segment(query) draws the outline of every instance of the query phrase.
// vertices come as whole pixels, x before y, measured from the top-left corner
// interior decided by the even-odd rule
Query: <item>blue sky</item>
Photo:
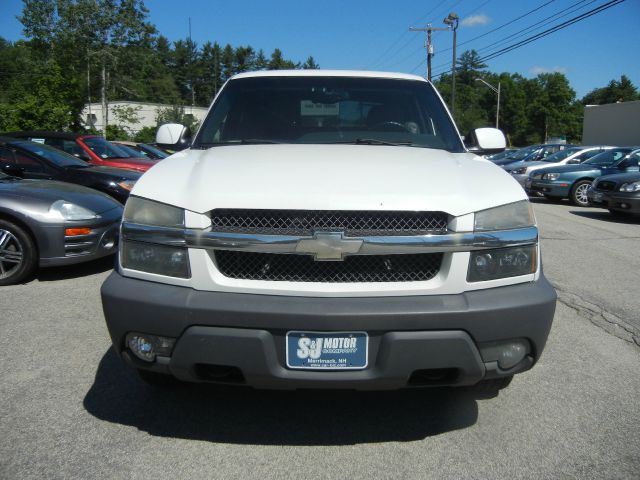
[[[188,35],[188,20],[191,16],[193,39],[197,42],[213,41],[263,48],[268,55],[275,47],[283,50],[285,57],[302,61],[312,54],[322,68],[387,70],[425,74],[424,34],[407,32],[409,26],[423,26],[430,21],[434,27],[443,27],[442,20],[450,11],[455,11],[462,19],[458,32],[458,44],[490,31],[549,1],[544,0],[400,0],[395,2],[380,0],[284,0],[258,1],[183,0],[179,3],[162,0],[145,0],[151,20],[162,34],[175,41]],[[566,74],[579,97],[623,74],[628,75],[636,86],[640,88],[640,36],[637,29],[640,24],[640,0],[627,1],[569,27],[487,62],[491,71],[516,72],[528,77],[544,71],[560,71]],[[468,48],[481,49],[576,4],[576,11],[545,26],[540,26],[523,37],[512,39],[483,51],[488,52],[522,39],[603,4],[608,0],[553,0],[538,11],[493,33],[459,47],[459,53]],[[21,39],[21,25],[16,19],[22,8],[21,0],[0,0],[0,35],[10,40]],[[433,62],[435,74],[451,64],[451,32],[439,32],[434,35],[435,56]]]

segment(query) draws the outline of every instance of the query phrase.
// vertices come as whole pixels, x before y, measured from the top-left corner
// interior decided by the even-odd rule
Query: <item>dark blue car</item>
[[[619,173],[638,171],[638,155],[631,155],[639,147],[616,147],[599,154],[579,165],[563,165],[537,170],[530,175],[525,184],[525,190],[530,194],[541,194],[547,198],[554,199],[569,198],[576,206],[589,206],[589,200],[587,194],[588,190],[595,178],[605,175]]]

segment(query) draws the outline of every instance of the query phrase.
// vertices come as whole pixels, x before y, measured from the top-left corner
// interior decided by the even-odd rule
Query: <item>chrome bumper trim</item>
[[[463,232],[438,235],[398,236],[372,236],[343,238],[343,243],[362,242],[358,250],[342,251],[342,255],[377,255],[472,251],[535,244],[538,240],[538,231],[537,226],[517,229],[481,232]],[[261,253],[312,253],[300,250],[300,242],[307,243],[320,240],[315,236],[288,236],[211,232],[203,230],[154,227],[124,222],[122,226],[122,236],[124,240],[138,241],[180,247],[231,250]],[[336,244],[328,247],[341,250],[341,243],[339,239]],[[325,232],[339,237],[336,232]]]

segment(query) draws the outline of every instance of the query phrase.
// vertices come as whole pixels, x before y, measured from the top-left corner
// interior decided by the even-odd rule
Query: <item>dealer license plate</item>
[[[330,369],[334,370],[363,369],[367,367],[368,361],[368,334],[364,332],[313,332],[291,331],[286,334],[286,357],[287,367],[295,369]]]

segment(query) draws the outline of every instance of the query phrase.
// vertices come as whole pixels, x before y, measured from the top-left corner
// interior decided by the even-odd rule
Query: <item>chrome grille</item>
[[[356,255],[346,257],[344,261],[314,261],[313,256],[292,254],[271,254],[217,250],[212,254],[219,270],[225,276],[237,279],[275,281],[349,283],[364,282],[397,282],[426,281],[435,277],[439,272],[443,257],[441,253],[384,255]]]
[[[351,211],[279,210],[217,209],[211,211],[212,231],[272,235],[312,235],[316,231],[341,231],[346,236],[388,236],[442,234],[447,233],[448,215],[443,212],[381,211]]]

